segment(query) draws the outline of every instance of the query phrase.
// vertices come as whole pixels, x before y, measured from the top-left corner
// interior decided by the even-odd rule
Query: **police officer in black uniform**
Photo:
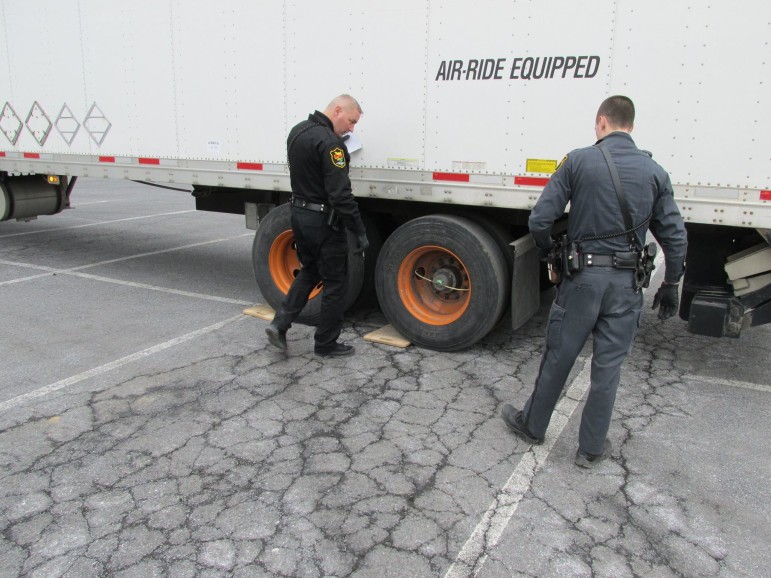
[[[529,218],[529,228],[538,247],[545,251],[552,248],[551,231],[555,221],[563,215],[569,201],[567,243],[578,242],[570,258],[563,252],[575,271],[571,274],[564,270],[549,317],[541,366],[532,394],[521,411],[506,403],[501,416],[515,434],[534,445],[542,443],[552,414],[572,366],[591,333],[593,340],[590,390],[582,416],[575,464],[589,468],[611,454],[612,448],[607,436],[623,361],[631,349],[641,314],[643,294],[634,279],[639,270],[636,256],[645,245],[647,228],[651,230],[665,254],[665,278],[654,299],[653,308],[659,308],[659,319],[668,319],[678,310],[678,284],[683,274],[687,240],[684,224],[675,202],[669,176],[647,153],[637,148],[631,137],[635,111],[631,99],[613,95],[601,104],[596,117],[597,145],[575,150],[567,155],[544,189]]]
[[[345,228],[353,231],[358,240],[357,253],[363,254],[369,245],[348,174],[350,157],[342,137],[353,130],[362,113],[359,103],[349,95],[340,95],[329,104],[323,113],[316,111],[290,131],[287,140],[287,147],[292,195],[291,223],[298,254],[302,267],[274,319],[265,331],[271,344],[286,352],[286,332],[307,303],[310,293],[320,280],[323,284],[320,319],[315,335],[314,353],[321,356],[342,356],[354,353],[354,347],[337,341],[343,324],[343,304],[346,290],[348,246]]]

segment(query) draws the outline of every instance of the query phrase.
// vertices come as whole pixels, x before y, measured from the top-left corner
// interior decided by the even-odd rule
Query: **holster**
[[[334,230],[339,232],[341,223],[340,222],[340,218],[336,211],[333,207],[329,212],[329,215],[327,219],[326,224]]]
[[[554,238],[552,245],[546,257],[547,268],[550,282],[556,285],[560,284],[562,280],[563,264],[563,258],[562,249],[565,238],[564,236],[558,239]]]
[[[582,264],[579,257],[580,251],[580,245],[576,242],[567,242],[567,235],[563,235],[561,243],[562,247],[562,256],[563,272],[567,278],[572,278],[573,274],[579,272],[582,268]]]
[[[562,235],[559,239],[554,241],[552,247],[547,256],[547,266],[550,282],[558,285],[562,280],[562,278],[572,278],[573,274],[581,270],[582,266],[579,258],[580,250],[579,244],[575,242],[567,242],[567,235]]]
[[[561,249],[557,245],[553,245],[548,254],[546,259],[549,281],[554,284],[559,284],[562,279],[562,270]]]
[[[650,243],[644,247],[642,253],[639,257],[637,267],[635,271],[634,288],[637,290],[649,287],[651,277],[652,273],[655,268],[655,259],[657,252],[657,245],[653,243]]]

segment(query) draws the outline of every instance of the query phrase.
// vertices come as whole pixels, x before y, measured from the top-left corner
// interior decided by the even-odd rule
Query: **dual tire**
[[[418,346],[440,351],[454,351],[469,347],[485,336],[500,320],[508,302],[511,274],[504,240],[500,232],[482,222],[455,215],[432,215],[416,218],[400,226],[384,242],[376,222],[364,214],[370,246],[365,259],[353,254],[356,244],[355,237],[349,233],[348,281],[344,308],[370,304],[375,294],[385,316],[398,332]],[[261,221],[253,242],[253,261],[255,277],[263,297],[275,309],[279,307],[300,269],[292,232],[290,206],[282,205],[273,210]],[[297,322],[312,325],[319,322],[321,302],[321,285],[313,291]]]
[[[376,270],[376,289],[381,308],[390,322],[402,335],[418,346],[441,351],[454,351],[469,347],[486,335],[499,321],[505,309],[509,292],[509,266],[499,244],[482,224],[463,217],[451,215],[429,215],[409,221],[394,231],[383,245]]]

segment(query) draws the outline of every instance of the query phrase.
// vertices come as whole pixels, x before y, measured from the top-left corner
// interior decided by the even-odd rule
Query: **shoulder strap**
[[[609,168],[616,193],[627,230],[633,231],[634,227],[632,219],[619,175],[615,164],[604,142],[597,145],[604,157]],[[630,232],[629,239],[631,245],[636,247],[636,241],[633,233]]]

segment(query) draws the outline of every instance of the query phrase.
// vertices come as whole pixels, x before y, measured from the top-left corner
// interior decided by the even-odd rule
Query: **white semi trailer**
[[[511,306],[515,328],[537,309],[541,266],[527,234],[527,216],[560,159],[571,149],[592,143],[594,113],[605,96],[625,93],[638,105],[635,141],[671,173],[676,198],[689,230],[689,248],[680,315],[694,333],[737,337],[743,328],[771,321],[771,51],[771,3],[764,0],[699,2],[526,0],[465,2],[449,0],[391,0],[387,2],[204,0],[0,0],[3,41],[0,46],[0,221],[56,213],[75,204],[74,182],[80,176],[192,185],[197,209],[246,214],[246,226],[256,229],[253,254],[255,276],[264,298],[275,307],[299,269],[286,204],[291,194],[285,145],[288,129],[341,92],[353,94],[365,112],[350,143],[352,182],[372,244],[364,261],[352,255],[347,305],[375,298],[394,327],[419,346],[451,351],[469,346],[489,332]],[[301,318],[311,324],[318,315],[318,290]]]

